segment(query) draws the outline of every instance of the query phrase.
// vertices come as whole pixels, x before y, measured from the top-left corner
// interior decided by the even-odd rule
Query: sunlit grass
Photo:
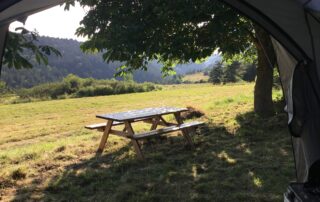
[[[290,141],[286,126],[286,116],[281,113],[270,119],[259,118],[253,112],[253,84],[229,85],[214,86],[209,83],[199,85],[177,85],[165,86],[162,91],[122,95],[48,101],[10,105],[0,105],[0,200],[6,201],[10,200],[87,201],[252,201],[280,201],[288,183],[293,179],[293,163],[290,150]],[[102,133],[84,129],[84,125],[104,121],[94,118],[97,114],[160,106],[192,106],[205,112],[205,117],[201,118],[207,125],[194,138],[196,149],[192,151],[187,148],[182,137],[175,134],[166,140],[143,145],[142,149],[147,159],[143,162],[137,160],[129,140],[111,136],[102,157],[94,157]],[[137,123],[133,127],[138,131],[149,129],[149,125]],[[280,91],[274,91],[274,99],[278,100],[281,96]],[[166,117],[170,120],[174,117]]]
[[[198,82],[202,80],[203,81],[207,82],[209,78],[210,77],[206,75],[205,76],[203,72],[199,72],[197,73],[185,75],[183,78],[183,81]]]

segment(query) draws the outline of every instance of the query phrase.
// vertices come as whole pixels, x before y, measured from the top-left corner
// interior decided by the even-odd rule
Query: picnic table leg
[[[150,129],[151,130],[156,130],[161,121],[163,122],[163,124],[167,125],[167,124],[161,116],[158,116],[152,119],[152,125]],[[162,138],[164,137],[158,136],[157,137],[157,138],[160,143],[163,139]],[[152,142],[148,139],[147,140],[148,142]]]
[[[184,129],[182,129],[182,133],[188,143],[191,147],[193,150],[194,146],[192,139],[189,134],[188,130]],[[175,118],[178,124],[183,124],[183,120],[182,120],[180,112],[178,113],[174,113]]]
[[[107,124],[102,137],[100,143],[97,153],[102,153],[107,142],[107,140],[109,136],[110,131],[112,127],[113,122],[112,120],[108,120]]]
[[[161,115],[160,118],[161,122],[162,121],[165,126],[169,126],[170,125]]]
[[[157,127],[160,121],[160,117],[156,117],[152,119],[152,125],[150,129],[151,130],[155,130]]]
[[[135,150],[136,153],[139,159],[142,160],[144,159],[144,157],[141,150],[139,143],[137,140],[131,139],[131,141]],[[133,136],[134,135],[134,131],[130,122],[129,121],[125,121],[125,127],[127,131],[129,136]]]

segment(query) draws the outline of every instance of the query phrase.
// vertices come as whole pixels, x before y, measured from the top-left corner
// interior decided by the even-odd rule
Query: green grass
[[[122,95],[60,100],[10,105],[0,105],[0,201],[36,201],[40,200],[47,201],[283,201],[282,195],[290,181],[294,180],[294,168],[289,136],[286,126],[286,114],[280,113],[269,119],[258,118],[252,111],[253,105],[253,84],[215,86],[204,83],[204,85],[175,85],[164,87],[163,91]],[[151,144],[143,144],[143,151],[147,160],[142,162],[137,159],[129,141],[112,135],[102,156],[96,158],[95,153],[102,133],[85,130],[83,125],[101,122],[95,118],[96,114],[159,106],[192,106],[205,112],[206,116],[202,118],[207,124],[193,138],[197,149],[191,150],[186,147],[184,140],[179,134],[173,134],[164,141]],[[148,129],[147,124],[134,124],[136,130]],[[277,90],[273,95],[277,100],[281,95]]]
[[[186,74],[183,78],[183,81],[198,82],[201,80],[205,81],[206,82],[207,82],[209,78],[210,77],[203,74],[205,73],[201,72],[196,73],[187,75]]]

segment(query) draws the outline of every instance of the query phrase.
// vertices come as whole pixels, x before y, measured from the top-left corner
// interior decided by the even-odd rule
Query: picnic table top
[[[113,113],[109,114],[98,115],[95,117],[99,118],[116,121],[123,121],[139,119],[143,118],[147,118],[162,115],[171,114],[173,113],[186,111],[188,110],[187,108],[167,107],[159,107],[155,108],[146,108],[137,110],[133,110],[124,112]]]

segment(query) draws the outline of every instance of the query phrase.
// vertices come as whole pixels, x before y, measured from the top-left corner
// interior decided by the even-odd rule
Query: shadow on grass
[[[140,161],[135,157],[131,144],[123,147],[115,153],[102,155],[82,162],[69,165],[57,176],[52,177],[44,190],[40,190],[41,196],[35,197],[36,190],[31,186],[18,191],[16,200],[21,200],[33,199],[49,201],[282,201],[282,194],[290,181],[294,179],[294,167],[291,149],[290,139],[286,126],[286,114],[278,114],[266,120],[257,116],[252,112],[236,116],[234,127],[229,127],[215,125],[210,122],[200,130],[200,134],[193,137],[196,145],[196,150],[190,150],[185,147],[183,137],[169,137],[167,141],[154,145],[144,146],[143,151],[146,157],[146,161]]]

